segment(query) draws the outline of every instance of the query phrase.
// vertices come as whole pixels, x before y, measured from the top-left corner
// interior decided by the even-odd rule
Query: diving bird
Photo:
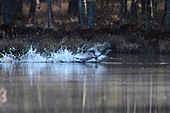
[[[106,42],[103,44],[99,44],[87,50],[87,52],[94,53],[92,54],[96,57],[98,57],[102,55],[106,55],[111,51],[110,46],[111,48],[110,43]]]
[[[90,48],[85,51],[85,52],[87,55],[87,57],[83,58],[76,58],[80,60],[80,62],[100,62],[106,58],[108,54],[111,50],[110,48],[110,44],[108,42],[104,42],[106,43],[95,45],[95,46]]]

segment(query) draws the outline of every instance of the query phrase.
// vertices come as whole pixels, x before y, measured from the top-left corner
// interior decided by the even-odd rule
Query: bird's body
[[[92,62],[97,63],[102,61],[106,58],[107,58],[108,53],[111,51],[110,46],[110,44],[108,43],[103,43],[105,44],[101,44],[95,45],[95,46],[90,48],[85,51],[86,57],[82,58],[76,58],[81,61],[79,62]]]

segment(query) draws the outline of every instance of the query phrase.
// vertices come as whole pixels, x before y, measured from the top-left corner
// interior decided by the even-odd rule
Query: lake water
[[[90,63],[0,63],[0,113],[170,113],[170,60],[169,56],[154,56],[118,55],[113,57],[109,57],[106,61],[98,64]]]

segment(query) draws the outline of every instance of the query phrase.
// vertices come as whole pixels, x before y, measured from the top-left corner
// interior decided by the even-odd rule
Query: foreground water
[[[98,64],[90,63],[0,63],[0,113],[159,113],[170,113],[170,71],[169,67],[170,65],[170,61],[169,56],[149,56],[121,55],[117,55],[119,56],[110,57],[104,62]]]

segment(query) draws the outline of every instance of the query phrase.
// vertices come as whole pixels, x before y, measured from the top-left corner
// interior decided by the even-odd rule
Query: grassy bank
[[[17,26],[15,25],[6,27],[2,26],[1,27],[0,51],[9,51],[9,48],[12,47],[16,48],[18,53],[23,53],[27,51],[31,45],[36,48],[40,51],[54,51],[62,47],[66,47],[71,50],[75,50],[79,47],[86,45],[89,47],[97,43],[109,42],[111,44],[111,48],[113,52],[124,53],[135,53],[145,52],[168,53],[170,50],[170,33],[162,31],[160,31],[152,30],[148,32],[144,30],[141,28],[137,28],[137,26],[131,24],[127,24],[123,25],[119,30],[115,27],[106,27],[90,29],[82,29],[78,27],[72,28],[68,28],[68,26],[62,27],[60,28],[62,29],[54,30],[50,30],[46,29],[33,25],[29,24],[31,25]]]

